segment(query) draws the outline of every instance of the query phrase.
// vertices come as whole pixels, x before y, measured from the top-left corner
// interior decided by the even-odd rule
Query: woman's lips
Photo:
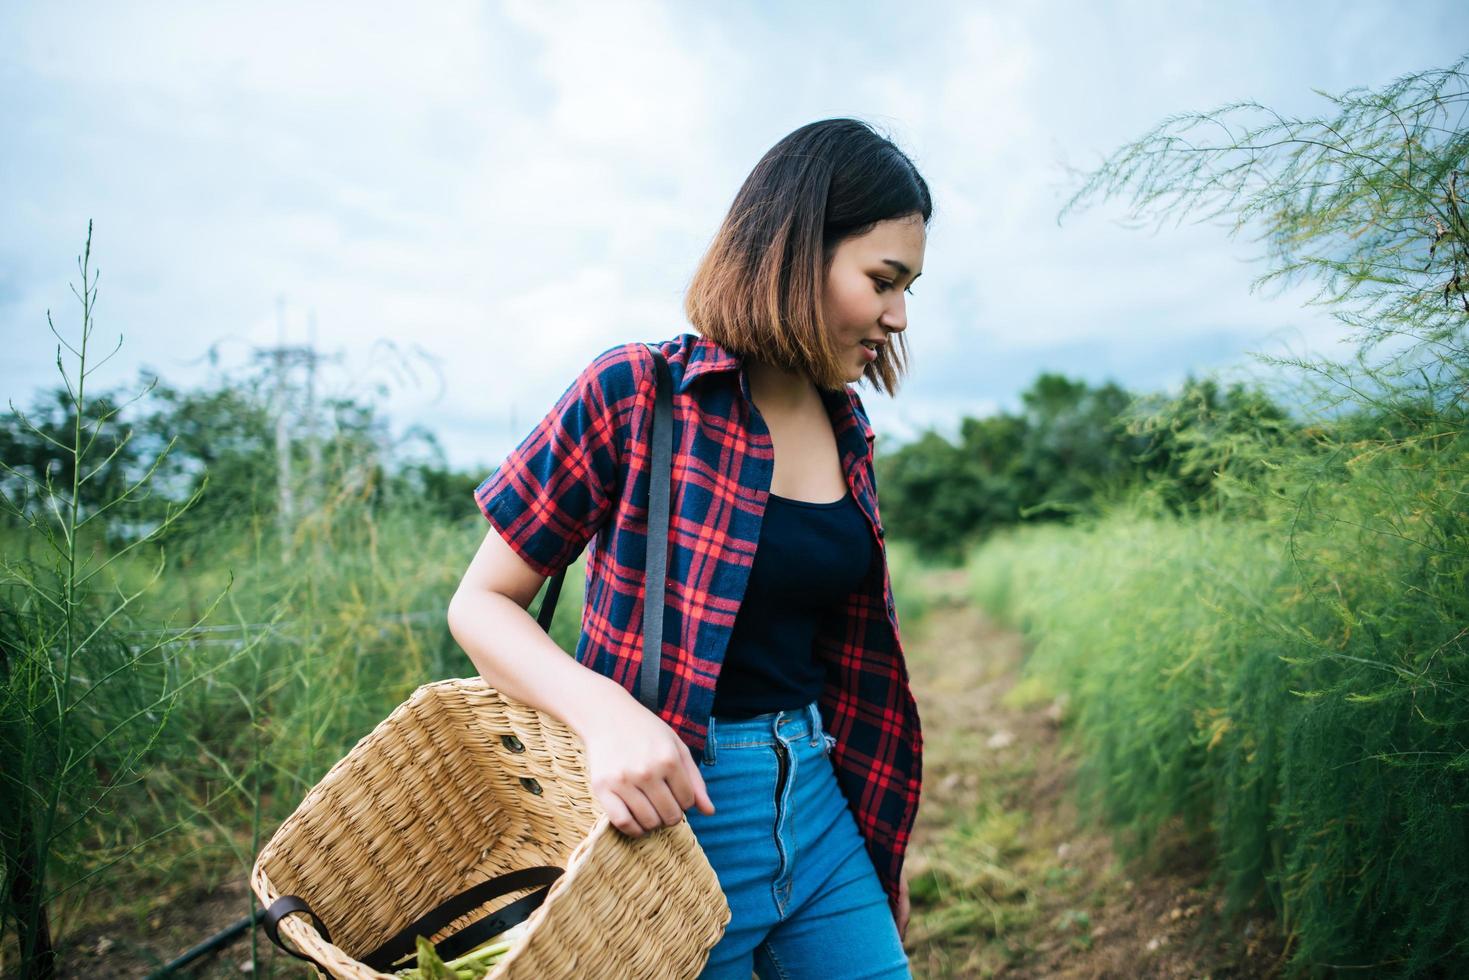
[[[878,356],[877,352],[863,344],[858,344],[859,348],[863,351],[866,359],[869,363],[876,360]]]

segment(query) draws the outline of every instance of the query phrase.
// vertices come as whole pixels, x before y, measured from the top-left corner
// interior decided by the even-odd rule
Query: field
[[[908,871],[914,912],[907,944],[919,976],[1461,976],[1469,973],[1469,222],[1462,201],[1469,58],[1454,66],[1335,96],[1318,118],[1285,117],[1248,102],[1168,118],[1092,172],[1062,214],[1089,198],[1128,198],[1134,218],[1226,217],[1260,232],[1271,264],[1260,284],[1309,279],[1356,346],[1350,357],[1267,358],[1268,384],[1192,378],[1168,391],[1135,393],[1042,372],[1012,411],[961,421],[957,443],[933,431],[875,457],[894,585],[927,745],[924,790]],[[0,541],[0,832],[5,874],[0,903],[0,975],[21,977],[142,975],[254,911],[243,882],[263,842],[335,761],[422,682],[470,672],[445,623],[446,602],[486,528],[469,496],[480,475],[391,457],[370,404],[335,403],[331,431],[292,440],[279,376],[190,392],[162,389],[146,409],[86,386],[93,300],[89,235],[81,267],[82,336],[63,340],[75,369],[5,426]],[[199,977],[305,975],[253,933],[189,968]],[[583,570],[575,563],[551,635],[564,651],[576,647]]]
[[[1221,920],[1222,894],[1208,882],[1208,854],[1178,836],[1147,861],[1125,863],[1114,850],[1109,834],[1079,808],[1072,781],[1076,757],[1063,738],[1072,723],[1066,699],[1019,680],[1025,654],[1023,638],[986,616],[972,600],[970,577],[964,570],[927,568],[904,558],[897,565],[910,666],[927,738],[925,789],[908,868],[914,913],[906,943],[917,977],[1126,976],[1140,962],[1155,976],[1271,976],[1277,971],[1280,941],[1269,919],[1258,916],[1227,925]],[[211,821],[233,846],[192,853],[187,874],[168,872],[124,890],[98,892],[72,919],[63,952],[63,976],[141,975],[251,914],[243,864],[255,837],[244,809],[232,818]],[[278,953],[257,932],[255,943],[239,938],[180,974],[202,978],[310,976],[298,963]]]

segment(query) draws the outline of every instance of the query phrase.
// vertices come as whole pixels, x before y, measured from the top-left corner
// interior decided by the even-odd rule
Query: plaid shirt
[[[474,492],[480,509],[510,546],[536,571],[550,577],[571,563],[595,537],[587,564],[582,628],[574,658],[636,694],[642,647],[645,543],[655,376],[653,354],[641,343],[627,343],[600,353],[572,383],[541,422]],[[674,436],[665,619],[659,714],[698,757],[703,750],[717,678],[751,569],[775,463],[769,430],[755,409],[740,360],[709,339],[687,332],[659,344],[668,361],[674,389]],[[817,706],[834,743],[836,775],[896,914],[899,876],[920,798],[922,735],[902,650],[877,503],[870,424],[855,389],[822,393],[849,488],[868,519],[883,559],[819,630],[813,647],[828,676]]]

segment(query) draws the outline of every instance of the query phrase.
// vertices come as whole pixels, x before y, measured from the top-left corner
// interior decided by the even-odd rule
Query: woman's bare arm
[[[585,740],[587,722],[613,698],[630,696],[618,683],[581,665],[559,648],[527,610],[545,579],[508,546],[494,528],[490,529],[463,577],[448,607],[448,623],[451,633],[488,685],[559,718]]]
[[[526,610],[545,579],[509,547],[492,526],[449,603],[448,620],[451,633],[488,684],[561,720],[575,731],[586,747],[589,785],[614,826],[633,837],[681,821],[686,808],[696,805],[705,813],[714,812],[704,782],[691,753],[673,729],[615,681],[587,668],[561,650]]]

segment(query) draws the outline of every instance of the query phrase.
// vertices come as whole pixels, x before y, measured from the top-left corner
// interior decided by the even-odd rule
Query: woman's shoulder
[[[615,406],[629,399],[636,399],[654,387],[656,369],[653,348],[657,348],[670,363],[681,362],[692,334],[681,334],[671,339],[659,341],[627,341],[602,350],[580,371],[574,386],[606,406]]]

